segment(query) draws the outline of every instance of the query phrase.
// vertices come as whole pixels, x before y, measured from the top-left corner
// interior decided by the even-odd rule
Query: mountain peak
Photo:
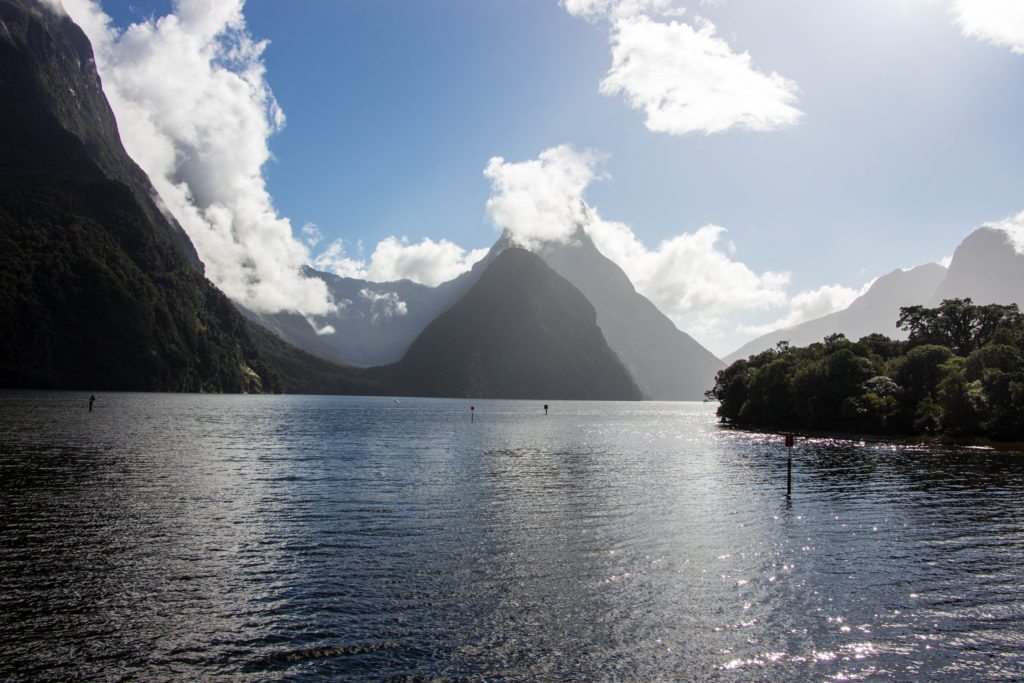
[[[368,377],[396,383],[411,394],[459,397],[624,400],[638,399],[642,395],[616,354],[610,349],[596,321],[596,313],[584,295],[542,261],[537,255],[518,247],[507,247],[497,254],[465,295],[428,325],[398,364],[367,370]]]
[[[964,239],[954,252],[947,275],[928,302],[932,307],[949,298],[970,298],[979,304],[997,303],[1001,304],[1024,303],[1024,255],[1018,252],[1011,237],[1005,230],[986,226],[974,231]]]

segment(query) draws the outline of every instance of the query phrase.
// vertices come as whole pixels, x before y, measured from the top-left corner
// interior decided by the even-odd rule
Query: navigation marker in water
[[[474,417],[475,413],[475,406],[471,405],[470,407],[471,415],[471,422],[475,421]]]
[[[788,455],[787,458],[787,498],[791,497],[792,479],[792,448],[794,444],[794,436],[791,434],[785,434],[785,443]]]

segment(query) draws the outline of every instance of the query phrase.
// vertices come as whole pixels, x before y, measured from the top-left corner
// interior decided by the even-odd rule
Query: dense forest
[[[909,334],[904,342],[873,333],[855,342],[838,333],[801,349],[780,341],[776,348],[737,361],[717,374],[715,385],[705,396],[720,403],[717,413],[724,423],[742,427],[778,430],[847,431],[873,434],[979,436],[1003,440],[1024,440],[1024,319],[1017,305],[976,305],[969,299],[947,299],[935,308],[916,306],[901,308],[897,326]]]

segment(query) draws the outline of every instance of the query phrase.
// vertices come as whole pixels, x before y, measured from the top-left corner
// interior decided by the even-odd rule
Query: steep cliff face
[[[398,364],[367,370],[366,378],[395,384],[403,392],[418,395],[503,398],[632,400],[641,398],[641,392],[598,328],[596,312],[583,294],[545,264],[538,256],[519,248],[507,248],[493,259],[467,294],[425,328]]]
[[[654,304],[639,293],[619,266],[603,255],[583,230],[578,230],[569,244],[547,244],[537,251],[547,264],[579,289],[595,307],[598,324],[612,349],[621,359],[647,398],[657,400],[703,400],[704,392],[714,385],[715,374],[724,367],[722,362],[690,336],[680,330]]]
[[[149,181],[122,149],[112,113],[102,93],[88,41],[78,26],[40,3],[23,0],[0,0],[0,183],[0,316],[5,329],[0,339],[0,386],[187,391],[259,391],[277,388],[277,376],[255,348],[245,322],[225,296],[201,276],[201,265],[185,233],[157,209]]]
[[[156,204],[157,194],[146,175],[124,150],[113,113],[105,96],[95,65],[92,48],[83,31],[67,17],[61,16],[47,6],[34,0],[3,0],[0,4],[0,45],[4,69],[0,74],[0,85],[5,93],[17,93],[17,98],[0,104],[6,127],[19,142],[4,150],[20,173],[35,170],[51,176],[62,171],[71,177],[92,172],[91,165],[83,162],[88,159],[109,179],[119,181],[129,188],[150,223],[192,267],[202,272],[203,266],[188,236],[172,217],[165,215]],[[79,142],[83,159],[68,159],[67,141],[54,134],[54,125]]]

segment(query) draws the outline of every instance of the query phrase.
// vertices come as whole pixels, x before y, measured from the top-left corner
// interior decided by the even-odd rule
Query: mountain
[[[185,232],[158,210],[149,180],[123,150],[113,115],[103,93],[87,37],[71,20],[29,0],[0,0],[0,316],[4,330],[0,340],[0,386],[15,387],[232,392],[276,390],[280,379],[249,336],[247,324],[224,295],[202,276],[202,266]]]
[[[395,385],[404,393],[428,396],[556,399],[633,400],[641,398],[641,392],[602,335],[593,306],[582,293],[528,250],[510,247],[493,256],[466,294],[429,324],[398,363],[365,371],[365,378]]]
[[[771,332],[749,342],[723,359],[728,364],[773,347],[780,341],[784,340],[795,346],[804,346],[820,341],[830,334],[841,333],[853,341],[875,332],[894,338],[906,337],[896,326],[900,307],[926,303],[947,274],[943,266],[933,263],[916,267],[907,271],[897,270],[877,279],[866,292],[855,300],[845,309],[784,329]]]
[[[705,391],[713,386],[715,375],[725,364],[687,334],[679,330],[654,304],[637,292],[627,276],[616,264],[602,254],[583,230],[578,229],[569,244],[547,243],[537,251],[544,261],[581,291],[594,306],[597,316],[597,322],[610,346],[633,376],[645,397],[655,400],[702,400]]]
[[[775,346],[778,341],[786,340],[797,347],[823,340],[825,336],[839,332],[854,340],[873,332],[878,332],[894,338],[902,338],[906,335],[896,327],[900,307],[919,304],[934,307],[946,299],[971,298],[975,303],[1024,304],[1024,254],[1017,251],[1011,237],[1003,230],[983,226],[968,235],[956,249],[948,269],[936,264],[928,264],[906,271],[897,270],[877,280],[866,293],[857,299],[846,309],[786,329],[774,331],[755,339],[724,358],[727,364]]]
[[[19,173],[34,169],[53,175],[63,164],[66,175],[74,175],[83,171],[79,157],[64,158],[68,137],[75,139],[86,154],[85,174],[96,166],[107,179],[119,181],[129,189],[150,224],[190,266],[201,272],[204,268],[191,241],[175,220],[160,210],[155,201],[156,193],[145,173],[124,151],[115,119],[103,92],[88,37],[67,17],[59,16],[44,4],[33,0],[3,0],[0,4],[0,52],[4,70],[0,74],[5,92],[18,94],[4,103],[4,126],[14,138],[32,136],[31,142],[22,140],[6,148],[8,168],[17,168]],[[54,122],[61,130],[54,136]]]
[[[279,379],[276,389],[283,393],[296,394],[362,395],[386,396],[397,393],[393,387],[362,376],[361,369],[337,364],[311,355],[282,340],[272,332],[259,325],[251,324],[248,333],[259,353],[276,372]]]
[[[439,315],[453,304],[471,288],[495,256],[510,245],[508,238],[502,235],[483,259],[475,264],[471,270],[450,281],[432,287],[406,280],[382,283],[342,277],[307,267],[305,274],[322,280],[339,306],[337,313],[314,317],[311,322],[301,315],[293,313],[259,314],[243,311],[250,318],[292,344],[320,358],[360,366],[372,366],[393,363],[401,359],[418,335]],[[318,333],[317,328],[334,330],[329,333]]]
[[[596,310],[598,324],[609,346],[618,356],[647,398],[658,400],[699,400],[713,383],[716,372],[723,367],[720,360],[679,329],[647,299],[638,293],[622,270],[600,253],[585,231],[579,230],[570,244],[548,244],[536,250],[541,259],[583,293]],[[507,232],[498,239],[485,258],[460,277],[433,288],[407,281],[376,283],[309,270],[307,274],[324,280],[336,300],[345,304],[337,314],[315,317],[313,324],[297,314],[249,315],[285,340],[321,358],[365,366],[396,362],[428,324],[450,307],[474,285],[495,257],[514,244]],[[333,334],[317,334],[315,326],[333,328]],[[401,313],[393,308],[401,303]]]
[[[1018,252],[1005,231],[988,227],[982,227],[967,236],[955,251],[946,276],[927,302],[929,306],[938,305],[943,299],[958,298],[971,298],[977,304],[1006,304],[1015,303],[1024,306],[1024,255]]]

